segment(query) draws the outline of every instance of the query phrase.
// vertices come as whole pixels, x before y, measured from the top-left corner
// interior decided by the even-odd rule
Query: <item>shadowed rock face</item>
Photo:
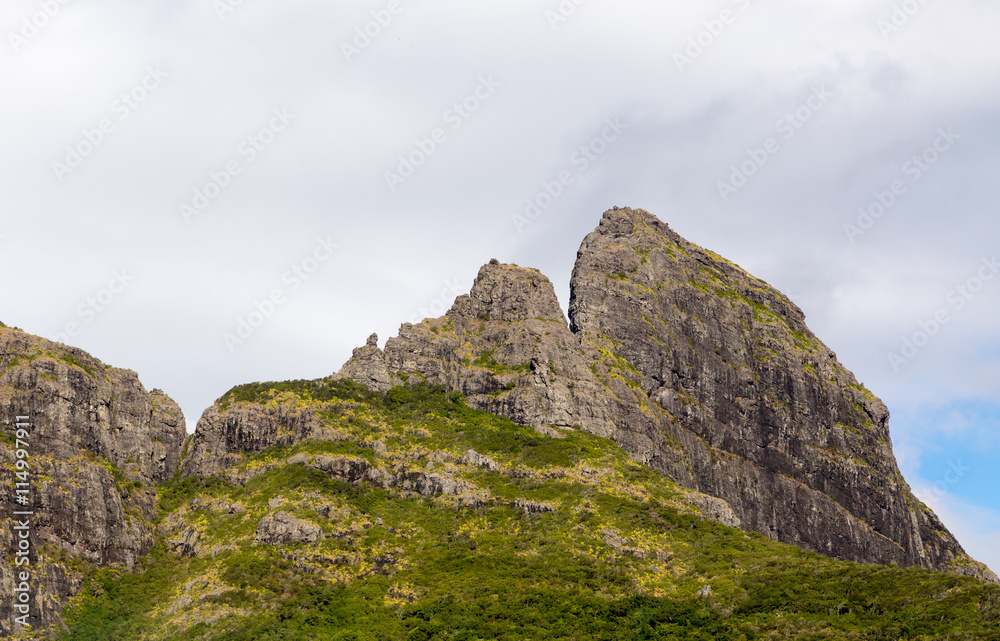
[[[640,210],[616,209],[606,212],[598,228],[582,242],[571,282],[570,320],[567,324],[549,281],[537,271],[492,261],[481,269],[469,295],[460,296],[445,317],[402,326],[398,337],[389,339],[383,352],[374,336],[344,366],[339,374],[380,390],[417,379],[445,385],[466,395],[470,404],[555,436],[571,425],[613,439],[637,459],[690,488],[727,501],[739,526],[837,558],[948,570],[995,580],[986,568],[972,561],[933,513],[913,496],[898,470],[890,445],[887,407],[853,377],[806,327],[802,312],[781,293],[722,258],[684,240],[651,214]]]
[[[287,445],[306,440],[320,440],[333,437],[322,425],[311,409],[298,407],[293,404],[283,404],[264,407],[257,405],[239,404],[232,408],[223,408],[216,404],[206,410],[199,420],[186,455],[180,466],[182,475],[206,477],[219,474],[234,462],[246,451],[259,451],[277,445]]]
[[[656,467],[695,488],[728,501],[747,528],[839,558],[945,569],[966,555],[933,513],[913,496],[899,472],[891,449],[886,406],[855,379],[807,328],[801,310],[773,288],[720,257],[684,240],[653,216],[643,211],[611,210],[583,242],[571,281],[570,326],[583,341],[614,352],[629,362],[639,374],[643,394],[662,412],[661,427],[669,429],[682,445],[689,471],[664,460]]]
[[[30,416],[31,505],[14,508],[12,492],[5,491],[0,498],[0,555],[10,560],[16,543],[11,516],[15,509],[33,511],[31,522],[33,549],[41,553],[31,557],[32,586],[36,588],[32,625],[41,628],[56,623],[68,597],[78,592],[81,577],[64,562],[55,560],[58,553],[97,564],[130,567],[153,546],[151,524],[156,508],[154,485],[169,478],[176,471],[186,433],[183,416],[177,405],[160,391],[147,392],[133,371],[108,367],[84,352],[9,328],[0,328],[0,413],[4,421],[0,450],[4,463],[0,475],[4,488],[12,488],[16,479],[14,430],[17,416]],[[11,632],[14,567],[0,563],[0,632]]]

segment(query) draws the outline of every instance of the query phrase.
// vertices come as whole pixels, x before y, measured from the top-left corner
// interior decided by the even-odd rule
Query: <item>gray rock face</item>
[[[351,359],[346,365],[342,375],[377,390],[387,390],[397,384],[383,365],[383,353],[377,348],[378,338],[377,334],[372,334],[368,339],[365,346],[355,349]]]
[[[571,333],[550,281],[534,269],[491,263],[481,269],[469,295],[459,296],[446,316],[416,325],[403,324],[399,336],[388,340],[384,352],[371,344],[358,350],[338,374],[382,391],[412,379],[441,384],[464,393],[471,406],[509,417],[523,425],[569,427],[579,423],[594,433],[609,436],[614,432],[612,400],[606,397],[603,386],[591,369],[598,354],[584,345]]]
[[[256,531],[255,542],[264,545],[312,544],[322,539],[323,535],[321,527],[316,524],[282,511],[278,511],[263,518],[259,523]]]
[[[180,469],[185,476],[197,476],[206,477],[218,474],[234,463],[243,451],[259,451],[275,445],[284,445],[321,437],[323,429],[321,424],[311,409],[298,407],[293,401],[267,406],[252,404],[238,404],[230,408],[223,408],[217,404],[207,409],[199,420],[185,459],[181,462]]]
[[[106,459],[131,480],[147,483],[157,483],[167,480],[177,468],[183,443],[186,436],[184,418],[178,406],[158,389],[147,393],[134,371],[106,366],[85,352],[18,331],[3,328],[0,332],[0,361],[3,365],[0,382],[5,392],[0,398],[0,410],[5,418],[28,414],[39,424],[33,435],[35,451],[59,458],[72,458],[84,450]]]
[[[32,625],[38,628],[56,624],[68,598],[78,592],[81,576],[64,561],[56,560],[62,555],[100,565],[131,567],[153,546],[151,524],[156,508],[154,485],[175,473],[186,434],[182,413],[175,403],[159,391],[147,392],[133,371],[108,367],[85,352],[11,329],[0,327],[0,416],[4,417],[0,442],[0,483],[11,489],[16,481],[14,430],[17,416],[30,416],[29,454],[31,482],[30,505],[14,507],[12,492],[4,492],[0,499],[0,556],[10,559],[15,545],[12,515],[16,509],[32,511],[31,526],[34,554],[31,558],[33,596]],[[0,632],[7,634],[13,630],[12,607],[15,568],[6,563],[0,565]]]
[[[183,476],[207,477],[221,474],[238,462],[246,452],[258,452],[273,446],[295,444],[303,441],[338,440],[342,437],[334,432],[317,417],[314,408],[300,404],[292,394],[267,405],[251,403],[215,404],[205,411],[199,421],[179,468]],[[384,447],[384,444],[372,443],[371,447]]]
[[[638,460],[690,488],[725,501],[730,509],[711,508],[722,521],[837,558],[948,570],[996,580],[983,565],[972,562],[932,512],[912,495],[896,466],[889,439],[887,410],[806,327],[802,312],[781,293],[722,258],[683,239],[650,214],[640,210],[616,209],[606,212],[599,226],[581,245],[571,283],[570,322],[566,322],[549,280],[534,270],[492,262],[482,268],[468,296],[460,296],[445,317],[403,326],[382,351],[371,339],[340,371],[340,375],[381,390],[412,380],[427,380],[464,393],[471,405],[541,429],[575,426],[614,440]]]
[[[966,555],[936,517],[911,494],[898,469],[890,446],[887,407],[856,380],[806,327],[803,313],[782,294],[724,259],[686,241],[653,216],[640,210],[611,210],[583,242],[571,280],[570,325],[583,342],[617,354],[635,371],[635,379],[656,411],[660,433],[667,432],[684,453],[681,457],[651,455],[651,464],[688,486],[728,501],[745,528],[839,558],[946,569]]]
[[[395,484],[395,478],[392,474],[374,467],[365,460],[345,457],[333,457],[321,455],[311,456],[304,454],[300,454],[290,458],[287,464],[301,464],[318,470],[326,474],[331,478],[355,484],[362,482],[367,482],[379,487],[388,488]]]
[[[467,464],[477,467],[485,469],[489,471],[495,471],[499,467],[496,461],[489,457],[480,454],[473,449],[469,449],[466,453],[464,460]]]

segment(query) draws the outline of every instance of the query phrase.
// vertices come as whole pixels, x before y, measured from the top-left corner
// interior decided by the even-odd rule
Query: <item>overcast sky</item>
[[[611,205],[645,207],[690,240],[720,253],[787,293],[805,312],[811,327],[890,408],[895,451],[906,478],[975,556],[1000,569],[1000,339],[1000,266],[1000,179],[1000,3],[990,0],[623,2],[565,0],[321,2],[317,0],[5,0],[0,7],[1,122],[0,321],[84,348],[108,364],[135,369],[148,388],[162,388],[181,404],[191,431],[202,411],[235,383],[320,377],[336,371],[373,330],[383,343],[404,321],[442,314],[490,257],[539,268],[553,280],[565,308],[576,248]]]

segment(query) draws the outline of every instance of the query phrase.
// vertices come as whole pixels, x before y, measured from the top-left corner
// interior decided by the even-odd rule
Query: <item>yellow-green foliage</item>
[[[227,478],[177,479],[160,489],[159,544],[134,575],[111,570],[89,572],[81,600],[67,612],[64,639],[202,639],[206,640],[347,639],[878,639],[986,639],[1000,620],[1000,591],[970,579],[924,571],[838,562],[702,519],[679,487],[638,463],[609,441],[573,430],[558,440],[465,406],[461,396],[423,385],[400,387],[381,395],[342,381],[294,382],[236,387],[220,403],[271,402],[292,397],[316,408],[338,440],[305,442],[246,455]],[[306,464],[320,456],[363,462],[390,475],[421,473],[463,482],[459,495],[420,495],[397,485],[339,481]],[[320,525],[325,536],[320,543],[272,546],[254,544],[258,521],[277,509]],[[167,543],[186,532],[199,534],[197,558],[167,553]],[[470,448],[492,462],[481,468],[470,463]],[[478,504],[460,501],[475,494]]]

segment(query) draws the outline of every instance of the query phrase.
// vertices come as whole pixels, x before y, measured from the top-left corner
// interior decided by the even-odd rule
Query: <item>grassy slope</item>
[[[129,575],[106,569],[92,573],[82,596],[68,614],[66,639],[203,639],[207,640],[342,639],[1000,639],[1000,590],[965,578],[917,570],[839,562],[700,519],[678,487],[632,461],[611,442],[581,432],[552,440],[498,417],[465,408],[460,397],[420,385],[375,394],[352,384],[316,381],[241,386],[219,400],[223,407],[242,402],[315,404],[336,433],[336,440],[304,443],[246,456],[236,470],[259,472],[242,486],[223,479],[177,479],[160,489],[162,523],[173,525],[138,573]],[[443,473],[472,485],[456,495],[419,496],[412,493],[335,480],[312,468],[283,462],[300,453],[363,459],[383,470]],[[285,499],[279,509],[320,524],[326,536],[318,545],[257,546],[253,536],[272,499]],[[201,552],[197,558],[169,554],[163,539],[176,536],[182,526],[201,532]],[[471,448],[500,464],[494,472],[468,465],[461,458]],[[528,500],[553,510],[530,515],[513,501]],[[485,506],[460,507],[472,495],[487,496]]]

